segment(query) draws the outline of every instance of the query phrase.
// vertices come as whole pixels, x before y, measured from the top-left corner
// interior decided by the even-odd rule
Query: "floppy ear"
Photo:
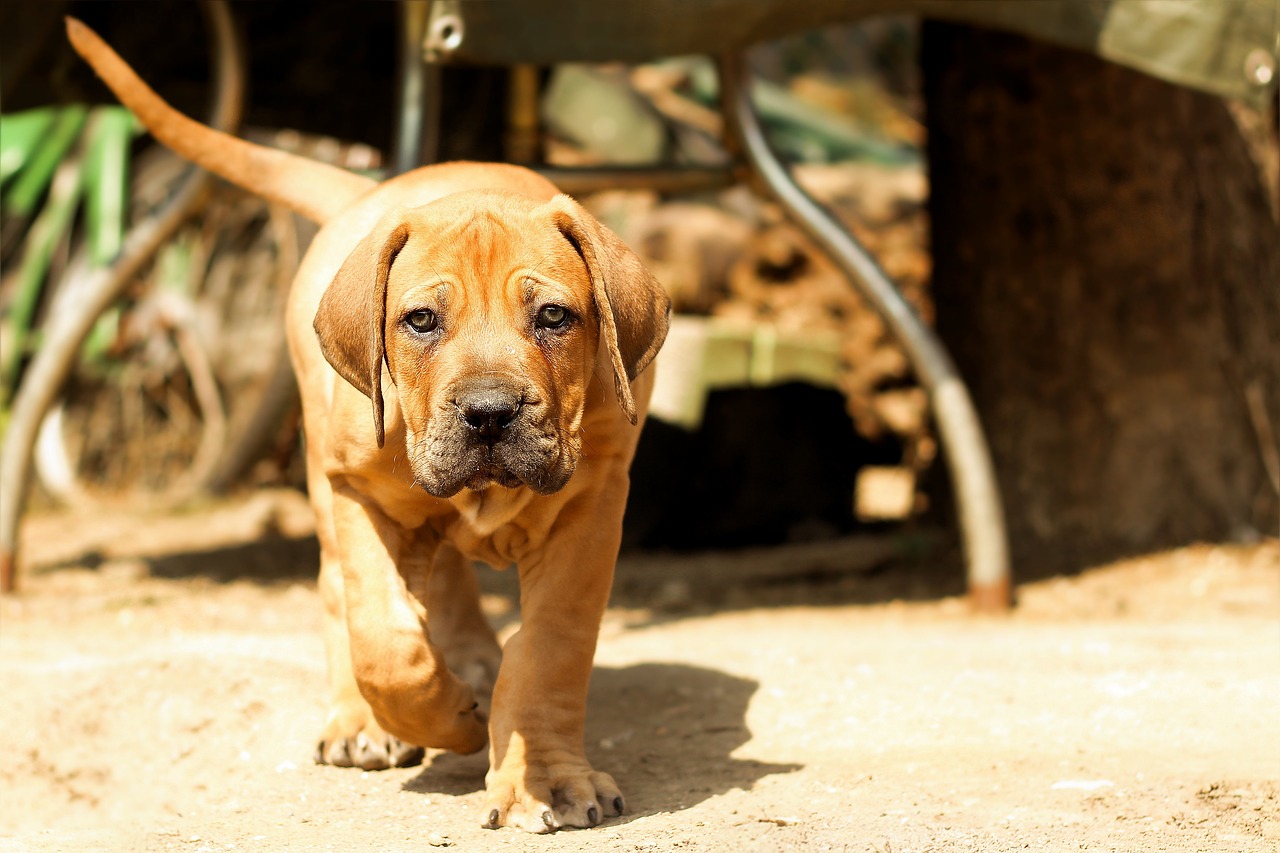
[[[601,331],[611,359],[617,394],[624,412],[633,425],[637,422],[637,411],[629,383],[651,363],[665,340],[669,323],[670,300],[662,288],[637,257],[618,237],[567,195],[559,195],[548,204],[556,226],[573,245],[585,263],[592,286],[593,296],[600,317]]]
[[[313,324],[324,357],[344,379],[371,399],[377,444],[380,448],[384,445],[383,400],[381,389],[382,365],[386,357],[385,336],[387,282],[391,265],[408,238],[410,228],[401,215],[395,213],[381,221],[351,252],[322,296]]]

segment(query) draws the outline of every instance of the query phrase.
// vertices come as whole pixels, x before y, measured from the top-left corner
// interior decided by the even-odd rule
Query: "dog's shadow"
[[[776,764],[733,758],[732,753],[752,737],[745,720],[749,701],[759,685],[751,680],[687,664],[644,663],[620,668],[597,667],[592,675],[586,735],[587,754],[594,767],[612,774],[626,796],[627,814],[622,820],[686,808],[735,788],[748,789],[766,775],[796,771],[800,765]],[[470,756],[439,754],[402,788],[406,791],[461,796],[483,789],[488,756],[483,752]]]

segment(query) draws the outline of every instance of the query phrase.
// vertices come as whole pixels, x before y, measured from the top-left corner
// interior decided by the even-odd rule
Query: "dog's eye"
[[[421,309],[410,313],[405,317],[405,321],[415,332],[422,333],[426,333],[435,329],[437,325],[437,320],[436,316],[432,311],[425,309]]]
[[[553,304],[548,304],[541,309],[537,317],[537,325],[542,328],[555,329],[564,326],[568,321],[570,317],[568,310],[561,306]]]

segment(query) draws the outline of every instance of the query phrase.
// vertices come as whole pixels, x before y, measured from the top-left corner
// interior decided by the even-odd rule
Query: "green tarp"
[[[436,44],[443,45],[442,60],[503,65],[520,62],[548,65],[559,62],[644,61],[666,56],[732,50],[814,28],[886,14],[911,14],[1003,29],[1087,51],[1175,83],[1259,104],[1275,92],[1277,53],[1280,49],[1280,0],[435,0],[431,12]]]

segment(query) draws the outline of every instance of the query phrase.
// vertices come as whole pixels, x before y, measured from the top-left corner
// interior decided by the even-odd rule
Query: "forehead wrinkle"
[[[441,306],[447,304],[454,281],[449,277],[441,274],[435,247],[419,243],[401,252],[393,263],[392,275],[397,283],[401,302],[412,303],[429,299]]]
[[[545,242],[536,246],[532,252],[534,256],[527,268],[531,269],[545,279],[563,286],[567,286],[572,273],[565,265],[564,259],[554,256],[554,249],[548,251],[548,247]],[[526,302],[531,301],[535,293],[537,285],[536,279],[532,280],[526,277],[524,294]]]
[[[515,243],[510,229],[501,215],[491,210],[480,210],[467,220],[462,235],[467,242],[465,253],[469,276],[468,291],[474,291],[486,315],[495,309],[494,299],[501,301]]]

